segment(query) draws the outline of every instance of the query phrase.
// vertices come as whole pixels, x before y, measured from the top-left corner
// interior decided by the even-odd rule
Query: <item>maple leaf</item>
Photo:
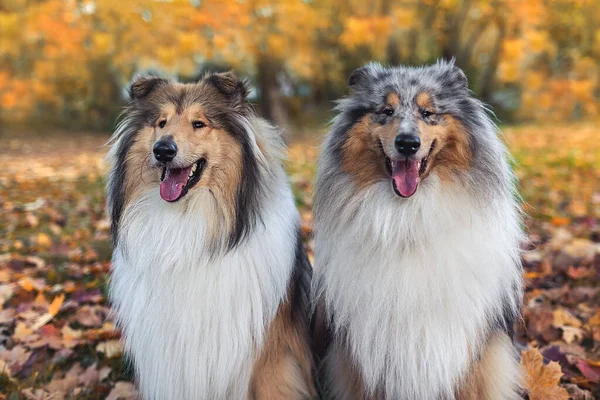
[[[525,351],[522,351],[521,366],[524,372],[524,384],[531,400],[569,400],[569,395],[565,389],[558,386],[562,373],[560,365],[556,362],[551,362],[547,365],[543,365],[543,357],[537,348]]]

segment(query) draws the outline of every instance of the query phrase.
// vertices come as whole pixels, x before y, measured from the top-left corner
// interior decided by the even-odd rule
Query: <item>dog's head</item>
[[[138,133],[139,159],[130,158],[131,163],[145,170],[144,176],[151,176],[144,183],[151,186],[158,185],[160,198],[168,202],[179,201],[198,188],[209,189],[225,185],[236,187],[241,179],[244,147],[249,141],[243,126],[236,124],[236,115],[242,115],[247,112],[247,87],[231,73],[209,75],[197,84],[179,84],[161,78],[149,77],[138,77],[130,86],[130,115],[135,115],[140,128]]]
[[[108,190],[114,235],[124,206],[142,195],[158,196],[172,207],[183,207],[201,193],[209,193],[216,202],[228,225],[234,230],[242,230],[247,228],[233,226],[247,226],[252,224],[243,220],[244,216],[252,217],[248,207],[252,206],[253,192],[257,190],[262,153],[259,149],[250,120],[252,112],[247,99],[248,89],[246,83],[231,72],[208,74],[197,83],[184,84],[158,77],[137,77],[132,83],[129,89],[130,100],[116,134],[116,141],[110,156],[112,167]]]
[[[388,178],[391,188],[400,197],[409,198],[417,191],[419,184],[435,173],[442,178],[451,178],[454,173],[468,168],[472,161],[470,132],[466,127],[468,119],[481,112],[471,99],[464,73],[451,63],[443,63],[421,68],[399,67],[387,68],[371,63],[353,72],[349,80],[351,95],[340,102],[339,108],[342,112],[342,120],[348,123],[341,151],[342,168],[353,177],[360,188]]]

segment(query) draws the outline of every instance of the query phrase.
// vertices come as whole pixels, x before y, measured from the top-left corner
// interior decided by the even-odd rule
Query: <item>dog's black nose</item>
[[[395,142],[395,146],[399,153],[407,157],[415,154],[419,150],[420,146],[420,140],[418,136],[406,134],[401,134],[396,137]]]
[[[157,161],[165,163],[172,161],[175,157],[177,153],[177,147],[176,143],[172,140],[166,139],[162,139],[154,144],[153,149],[154,156]]]

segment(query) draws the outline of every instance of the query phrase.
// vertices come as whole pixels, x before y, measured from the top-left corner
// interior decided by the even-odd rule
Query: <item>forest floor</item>
[[[130,369],[123,361],[118,331],[112,322],[106,297],[110,264],[109,222],[105,213],[104,174],[105,136],[86,134],[8,136],[0,136],[0,344],[0,399],[99,398],[121,399],[137,397]],[[539,127],[508,127],[503,130],[513,156],[527,216],[525,223],[529,241],[523,252],[525,292],[523,318],[518,325],[516,341],[523,354],[523,363],[529,399],[600,399],[600,130],[590,124]],[[291,144],[288,168],[302,219],[302,228],[309,254],[312,258],[311,226],[312,186],[319,141],[315,138]]]

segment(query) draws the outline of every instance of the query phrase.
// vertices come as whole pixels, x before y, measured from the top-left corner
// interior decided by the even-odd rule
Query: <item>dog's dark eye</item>
[[[194,129],[198,129],[202,128],[206,126],[202,121],[194,121],[192,124],[194,128]]]
[[[388,116],[390,116],[394,114],[394,109],[389,107],[385,108],[381,111],[381,114]]]
[[[434,115],[434,113],[430,111],[424,110],[422,111],[421,112],[421,116],[424,118],[428,118]]]
[[[166,120],[162,120],[158,123],[158,127],[162,129],[163,128],[164,128],[166,124]]]

